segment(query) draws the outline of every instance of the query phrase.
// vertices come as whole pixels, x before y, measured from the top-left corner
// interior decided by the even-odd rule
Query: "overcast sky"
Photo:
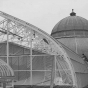
[[[88,0],[0,0],[0,11],[2,11],[14,16],[19,18],[30,23],[43,30],[50,34],[51,32],[51,31],[57,22],[58,22],[63,18],[69,16],[69,14],[73,8],[74,10],[78,16],[84,17],[84,18],[88,19]]]

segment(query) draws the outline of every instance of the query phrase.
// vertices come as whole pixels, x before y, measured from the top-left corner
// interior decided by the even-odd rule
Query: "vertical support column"
[[[76,36],[75,38],[75,43],[76,47],[75,45],[76,53],[78,53],[77,47],[77,43]],[[74,31],[74,36],[75,36],[75,32]]]
[[[51,76],[50,88],[53,88],[54,84],[55,72],[55,55],[52,61],[52,65]]]
[[[75,37],[75,39],[76,49],[76,53],[78,53],[77,46],[77,42]]]
[[[55,75],[54,79],[56,79],[56,72],[57,74],[56,65],[56,55],[54,56],[55,58]]]
[[[45,60],[47,59],[43,59],[44,69],[45,70],[44,73],[44,82],[42,84],[44,85],[46,73],[46,69]]]
[[[32,86],[32,35],[31,33],[30,42],[31,42],[30,45],[30,72],[31,70],[30,75],[30,82]]]
[[[7,64],[9,64],[9,28],[8,23],[9,25],[9,20],[7,20]]]

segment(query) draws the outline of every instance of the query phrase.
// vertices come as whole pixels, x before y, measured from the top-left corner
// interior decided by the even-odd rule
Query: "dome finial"
[[[74,12],[74,9],[72,9],[72,12]]]
[[[76,12],[75,14],[74,9],[72,9],[72,13],[71,11],[70,16],[76,16]]]

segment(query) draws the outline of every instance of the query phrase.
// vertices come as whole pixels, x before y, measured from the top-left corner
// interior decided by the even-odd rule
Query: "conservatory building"
[[[60,35],[58,34],[54,34],[57,32],[52,32],[51,36],[45,32],[29,23],[26,22],[15,17],[10,15],[3,12],[0,12],[0,55],[0,65],[2,68],[0,67],[0,74],[6,74],[8,75],[0,75],[0,79],[3,79],[4,76],[4,80],[0,80],[1,85],[2,86],[0,87],[7,88],[8,86],[8,81],[10,85],[11,83],[13,88],[22,88],[23,85],[25,87],[23,88],[31,87],[29,88],[42,87],[48,87],[53,88],[53,87],[68,88],[81,88],[87,85],[88,85],[88,77],[87,79],[88,73],[88,66],[87,61],[84,61],[84,58],[83,58],[73,50],[61,42],[63,39],[55,35]],[[2,66],[2,62],[6,64],[6,66],[8,66],[10,70],[8,70],[3,66]],[[58,40],[54,38],[58,37]],[[11,74],[10,72],[8,73],[8,71],[11,71]],[[5,86],[3,87],[3,83]]]

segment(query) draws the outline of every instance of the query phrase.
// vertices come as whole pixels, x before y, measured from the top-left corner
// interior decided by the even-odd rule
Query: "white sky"
[[[0,0],[0,11],[2,11],[14,16],[19,18],[30,23],[43,30],[50,34],[52,30],[56,23],[60,21],[63,18],[70,15],[69,14],[73,8],[74,10],[77,14],[77,15],[85,18],[88,19],[88,0]]]

